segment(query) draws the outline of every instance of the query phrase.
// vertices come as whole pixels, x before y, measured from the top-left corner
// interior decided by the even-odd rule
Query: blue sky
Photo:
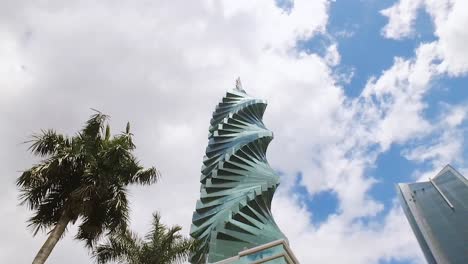
[[[280,172],[282,181],[272,204],[275,220],[287,237],[301,263],[352,264],[399,263],[424,264],[416,241],[395,197],[394,183],[424,180],[436,174],[447,162],[468,176],[467,150],[468,112],[468,37],[468,2],[464,0],[358,0],[354,1],[306,0],[257,0],[147,1],[143,0],[99,1],[86,0],[69,2],[53,0],[47,2],[5,1],[0,2],[0,116],[3,126],[0,130],[0,176],[0,196],[1,218],[6,221],[0,228],[0,263],[29,263],[45,238],[45,233],[32,237],[25,224],[31,212],[17,205],[16,175],[35,161],[21,145],[31,133],[50,128],[70,134],[78,130],[91,113],[90,108],[98,109],[111,116],[111,126],[117,129],[131,121],[138,155],[145,166],[157,166],[164,176],[155,186],[130,189],[132,228],[141,233],[147,232],[152,212],[160,211],[164,222],[181,225],[187,235],[200,186],[200,169],[207,142],[207,128],[214,108],[240,75],[246,93],[268,101],[263,123],[276,135],[267,152],[269,163]],[[51,256],[50,263],[94,263],[88,252],[73,236],[76,230],[71,225],[69,231]]]
[[[340,83],[343,87],[346,95],[351,98],[359,96],[370,78],[378,76],[393,65],[395,57],[410,59],[415,57],[415,51],[421,44],[438,40],[434,33],[434,23],[428,13],[421,7],[417,12],[417,17],[413,23],[414,33],[411,37],[400,39],[390,39],[383,36],[382,31],[389,19],[379,12],[393,5],[396,1],[382,1],[365,0],[361,1],[337,1],[330,4],[328,25],[326,33],[317,35],[310,39],[298,43],[299,48],[308,53],[316,53],[325,56],[328,46],[335,42],[338,46],[338,51],[341,57],[340,64],[332,68],[334,72],[341,73],[353,73],[352,78],[347,82]],[[396,197],[395,184],[401,182],[411,182],[417,180],[415,173],[428,170],[430,166],[429,161],[415,162],[407,159],[404,155],[405,150],[426,143],[423,141],[438,141],[436,136],[403,144],[395,143],[387,150],[379,154],[373,165],[366,173],[377,181],[369,191],[369,195],[383,204],[385,209],[380,212],[375,218],[382,218],[392,207]],[[435,120],[440,119],[442,110],[451,105],[468,105],[468,77],[464,74],[454,77],[446,74],[438,77],[429,83],[432,87],[423,100],[425,105],[423,113],[427,120]],[[299,194],[302,200],[313,214],[313,224],[318,225],[327,220],[329,216],[337,213],[339,201],[332,190],[319,192],[312,195],[307,195],[307,190],[300,183],[303,175],[299,173],[294,191]],[[379,260],[381,264],[412,263],[410,260]],[[462,155],[461,159],[467,159],[466,144]],[[467,134],[466,125],[462,132],[464,139]]]

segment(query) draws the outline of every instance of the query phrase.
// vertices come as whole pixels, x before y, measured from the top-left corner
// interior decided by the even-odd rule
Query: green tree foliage
[[[153,216],[152,228],[150,232],[146,234],[144,238],[139,237],[134,233],[128,230],[120,233],[115,233],[108,237],[107,241],[103,244],[98,246],[95,251],[95,256],[99,264],[115,262],[129,264],[166,264],[181,263],[187,260],[189,256],[193,251],[196,246],[194,240],[186,238],[179,234],[181,227],[177,226],[169,228],[164,225],[160,222],[160,215],[156,213]]]
[[[42,158],[40,162],[22,173],[17,182],[20,192],[21,204],[27,205],[35,213],[29,220],[29,226],[33,228],[35,234],[40,230],[51,230],[48,238],[36,256],[33,263],[44,263],[57,242],[61,238],[69,223],[75,223],[78,219],[79,225],[76,239],[84,240],[87,246],[92,247],[99,238],[126,229],[129,215],[129,210],[127,196],[127,185],[132,184],[138,184],[147,185],[156,182],[159,177],[158,171],[153,167],[146,169],[142,167],[132,153],[135,148],[128,123],[125,132],[111,137],[110,127],[106,124],[107,116],[97,111],[86,123],[82,130],[72,137],[59,134],[53,130],[44,130],[40,133],[34,135],[29,149],[33,154]]]

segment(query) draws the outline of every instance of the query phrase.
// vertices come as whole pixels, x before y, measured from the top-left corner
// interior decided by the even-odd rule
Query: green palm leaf
[[[86,123],[82,130],[72,137],[59,134],[54,130],[43,130],[39,133],[33,135],[29,143],[29,149],[34,155],[44,158],[39,163],[24,171],[19,177],[16,182],[20,192],[20,204],[25,205],[34,212],[28,223],[35,235],[38,231],[52,229],[48,239],[37,255],[34,263],[43,263],[70,223],[80,222],[76,238],[85,241],[87,246],[92,247],[103,235],[126,230],[129,212],[127,197],[127,184],[140,184],[145,185],[155,183],[160,176],[155,167],[143,168],[133,154],[134,146],[129,123],[124,133],[113,136],[107,123],[109,117],[97,111]]]
[[[161,218],[158,213],[154,213],[151,229],[142,239],[134,233],[127,230],[110,235],[104,243],[97,246],[94,253],[97,263],[102,264],[114,262],[129,264],[176,264],[181,263],[187,260],[190,254],[194,252],[196,242],[192,239],[186,238],[179,234],[182,228],[180,226],[168,227],[161,223]]]

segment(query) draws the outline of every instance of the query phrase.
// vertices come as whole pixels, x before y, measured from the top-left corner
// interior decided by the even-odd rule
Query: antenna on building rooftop
[[[242,86],[242,84],[239,76],[236,80],[236,85],[235,89],[237,90],[245,93],[245,91]]]

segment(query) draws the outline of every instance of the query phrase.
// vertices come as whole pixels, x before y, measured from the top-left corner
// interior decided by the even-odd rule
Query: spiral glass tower
[[[269,165],[266,158],[266,150],[274,135],[264,125],[262,121],[263,114],[267,105],[266,101],[254,98],[245,93],[238,78],[236,88],[228,92],[216,108],[210,123],[208,140],[208,144],[201,171],[201,179],[200,198],[197,202],[192,221],[191,236],[197,239],[200,243],[197,251],[191,258],[191,263],[197,264],[214,263],[298,263],[288,248],[287,240],[274,221],[271,211],[271,204],[274,192],[279,184],[279,177]]]

